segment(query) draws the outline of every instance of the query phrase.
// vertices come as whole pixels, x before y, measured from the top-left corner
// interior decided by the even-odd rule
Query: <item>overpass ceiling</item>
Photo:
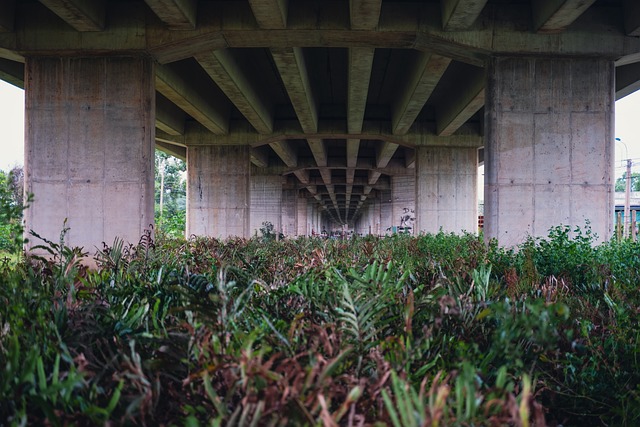
[[[142,0],[5,0],[0,2],[0,78],[20,86],[24,80],[24,57],[42,55],[149,55],[156,60],[157,138],[159,148],[185,158],[188,144],[250,144],[254,174],[281,173],[324,207],[337,222],[350,222],[367,201],[389,188],[389,177],[414,173],[414,148],[421,145],[482,146],[485,64],[494,55],[605,56],[618,61],[620,97],[640,87],[636,78],[640,53],[640,1],[631,0]]]

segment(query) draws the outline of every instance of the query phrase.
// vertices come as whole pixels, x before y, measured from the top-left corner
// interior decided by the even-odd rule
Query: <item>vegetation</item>
[[[640,173],[635,172],[631,174],[631,191],[635,192],[640,191]],[[627,177],[623,176],[616,179],[615,186],[615,192],[626,192],[626,178]]]
[[[156,149],[155,154],[155,217],[156,231],[162,234],[175,237],[184,236],[185,231],[186,213],[186,181],[185,177],[186,169],[186,163],[183,161]]]
[[[136,246],[125,246],[119,239],[96,255],[97,271],[90,271],[81,265],[82,249],[65,247],[65,229],[57,242],[47,241],[38,249],[49,257],[21,257],[18,263],[0,262],[0,425],[287,425],[388,425],[392,426],[507,425],[515,426],[574,425],[637,425],[640,420],[640,339],[637,327],[640,320],[640,243],[627,240],[595,246],[590,231],[557,226],[545,239],[529,239],[515,251],[484,244],[480,236],[446,234],[341,240],[256,238],[227,240],[170,238],[162,233],[156,242],[146,234]],[[20,213],[2,191],[2,221]],[[20,244],[11,246],[12,253],[20,252]]]

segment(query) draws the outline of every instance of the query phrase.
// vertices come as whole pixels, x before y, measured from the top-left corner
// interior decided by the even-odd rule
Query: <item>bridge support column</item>
[[[512,246],[522,242],[527,235],[546,236],[550,227],[560,225],[583,226],[588,219],[593,230],[601,239],[608,239],[612,232],[613,189],[612,180],[613,165],[614,65],[612,61],[593,58],[576,59],[554,58],[513,58],[497,57],[490,62],[486,98],[485,203],[484,226],[486,239],[497,238],[502,246]]]
[[[286,188],[282,190],[281,217],[282,234],[289,237],[295,237],[297,234],[297,210],[298,190],[296,189]]]
[[[391,187],[393,212],[392,217],[392,224],[397,227],[398,232],[414,234],[415,222],[415,175],[408,175],[406,176],[395,176],[391,178]]]
[[[309,220],[308,215],[307,207],[309,203],[306,197],[302,197],[297,191],[296,198],[296,207],[297,211],[296,215],[297,227],[296,236],[309,236],[311,233]]]
[[[34,201],[26,212],[26,227],[53,241],[57,241],[65,219],[69,228],[66,245],[83,247],[91,253],[104,242],[111,245],[117,236],[131,243],[137,243],[143,233],[154,222],[154,150],[155,108],[154,67],[151,59],[136,57],[65,58],[46,58],[28,57],[25,64],[26,136],[25,163],[26,191],[34,194]],[[30,245],[42,243],[31,239]]]
[[[415,210],[415,225],[416,233],[436,233],[440,231],[459,233],[463,231],[477,232],[477,191],[478,157],[477,148],[457,147],[416,147]]]
[[[257,175],[251,177],[251,214],[250,227],[251,235],[261,236],[260,230],[265,222],[270,222],[273,226],[273,232],[282,232],[281,221],[282,197],[283,193],[282,184],[282,177],[279,175]]]
[[[192,234],[220,238],[225,238],[234,236],[250,238],[250,152],[248,146],[187,146],[187,237]]]

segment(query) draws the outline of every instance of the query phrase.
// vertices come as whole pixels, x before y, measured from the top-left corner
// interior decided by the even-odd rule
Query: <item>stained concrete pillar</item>
[[[297,235],[297,210],[298,190],[289,188],[282,189],[281,214],[281,226],[283,234],[288,237],[293,237]]]
[[[248,146],[187,146],[187,235],[209,236],[218,238],[237,237],[250,237],[250,151]]]
[[[282,232],[281,220],[282,198],[282,176],[278,175],[257,175],[250,178],[251,187],[250,194],[251,205],[250,232],[252,236],[255,235],[261,236],[260,230],[265,222],[270,222],[274,228],[274,232]]]
[[[614,63],[608,60],[592,58],[574,59],[548,58],[499,58],[492,59],[488,72],[486,115],[485,189],[484,226],[486,239],[497,238],[501,245],[512,246],[522,242],[527,235],[546,236],[550,227],[560,225],[583,226],[588,219],[593,230],[601,239],[608,239],[612,235],[613,199],[612,174],[613,170]]]
[[[310,235],[310,230],[308,230],[308,215],[307,210],[308,202],[307,198],[298,193],[296,203],[297,215],[297,227],[296,236],[305,236]]]
[[[26,129],[25,163],[26,191],[34,194],[34,201],[25,213],[26,227],[53,241],[58,241],[66,217],[69,229],[66,245],[83,247],[91,253],[104,242],[112,245],[116,236],[130,243],[137,243],[145,229],[149,229],[154,220],[154,166],[155,112],[154,66],[150,59],[137,57],[49,58],[26,57],[25,66]],[[31,239],[30,245],[42,243]]]
[[[440,231],[459,233],[463,231],[477,232],[477,180],[478,162],[477,148],[459,147],[416,147],[415,204],[415,233],[436,233]]]
[[[397,227],[405,227],[403,231],[410,234],[414,234],[415,224],[415,175],[400,175],[391,178],[392,207],[393,211],[392,215],[393,221],[393,225]]]

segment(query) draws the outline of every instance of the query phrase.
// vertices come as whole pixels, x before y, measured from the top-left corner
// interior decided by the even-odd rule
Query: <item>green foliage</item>
[[[186,163],[161,151],[155,150],[155,215],[156,231],[162,234],[166,234],[172,237],[179,237],[184,236],[186,220],[186,181],[185,177],[186,169]]]
[[[631,175],[631,191],[640,191],[640,173],[634,171]],[[616,179],[615,186],[615,192],[626,192],[626,178],[627,177],[623,176]]]
[[[0,424],[253,425],[532,425],[583,424],[636,425],[640,417],[639,315],[640,249],[635,242],[610,242],[596,247],[589,232],[558,227],[546,239],[531,239],[513,252],[483,243],[477,236],[444,234],[339,240],[311,239],[171,239],[163,235],[155,242],[146,234],[136,246],[117,241],[97,254],[98,269],[90,272],[80,264],[82,252],[64,245],[65,231],[57,242],[44,240],[40,248],[49,258],[27,258],[11,268],[0,269]]]
[[[25,207],[23,200],[21,178],[22,168],[15,168],[9,174],[0,171],[0,251],[5,251],[14,254],[20,252],[24,243],[22,220],[22,214]],[[28,198],[27,202],[31,201]]]

